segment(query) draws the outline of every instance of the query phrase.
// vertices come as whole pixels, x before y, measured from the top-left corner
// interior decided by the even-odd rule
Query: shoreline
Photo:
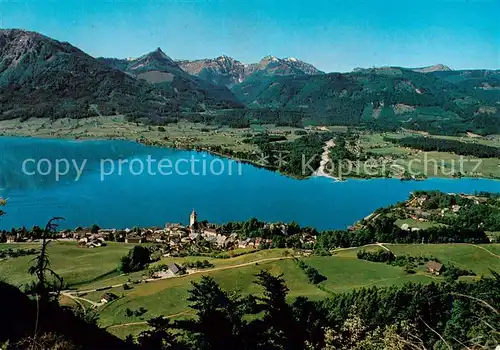
[[[320,167],[315,172],[308,176],[304,177],[295,176],[290,174],[281,172],[277,169],[273,167],[260,164],[250,160],[231,156],[202,147],[198,148],[194,147],[179,147],[172,145],[145,142],[139,139],[123,137],[76,137],[73,135],[53,136],[41,135],[27,135],[5,134],[0,134],[0,138],[21,138],[45,140],[51,140],[55,141],[59,140],[88,142],[103,141],[121,141],[132,142],[146,147],[165,148],[174,150],[194,152],[200,153],[204,152],[210,155],[247,164],[257,168],[266,170],[296,180],[306,180],[316,178],[326,178],[334,181],[332,182],[344,182],[350,180],[366,180],[389,179],[404,181],[417,182],[424,181],[430,179],[446,179],[450,180],[471,179],[479,179],[500,181],[500,177],[478,176],[463,176],[459,177],[441,176],[430,176],[419,178],[409,178],[385,176],[347,176],[340,178],[334,177],[323,170],[328,160],[323,164],[323,169],[320,170],[322,162],[324,161],[323,157],[326,151],[322,152],[322,159],[320,163]],[[326,146],[323,148],[325,150]]]
[[[134,142],[143,146],[195,152],[205,152],[210,155],[250,165],[260,169],[264,169],[289,178],[299,180],[304,180],[321,177],[327,178],[336,182],[340,182],[352,179],[359,180],[384,179],[397,179],[403,181],[421,181],[434,178],[451,179],[469,178],[480,179],[500,180],[500,176],[493,174],[477,176],[473,174],[466,176],[457,177],[440,174],[436,175],[409,178],[397,176],[388,176],[383,174],[371,175],[355,174],[339,177],[328,174],[327,167],[329,159],[328,153],[335,144],[333,139],[327,141],[323,148],[319,168],[309,175],[304,176],[283,172],[276,167],[258,163],[257,161],[220,152],[212,149],[216,148],[242,154],[250,154],[250,150],[241,151],[234,145],[221,143],[194,145],[189,143],[194,141],[190,140],[184,143],[167,132],[163,135],[162,133],[157,134],[146,125],[141,125],[142,129],[136,130],[134,125],[126,124],[126,121],[115,120],[112,118],[112,128],[107,124],[103,124],[103,131],[109,133],[101,135],[85,135],[90,133],[87,129],[77,130],[65,125],[61,128],[56,125],[54,129],[49,129],[56,121],[48,121],[34,120],[33,122],[43,122],[39,125],[27,124],[26,128],[19,126],[30,121],[22,122],[21,124],[3,125],[1,122],[8,123],[12,121],[0,121],[0,133],[0,137],[25,138],[35,138],[49,140],[88,141],[121,141]],[[119,127],[125,126],[118,134],[112,135],[115,123]],[[79,127],[84,129],[85,125]],[[83,135],[76,135],[81,132]],[[202,132],[198,137],[203,136]]]

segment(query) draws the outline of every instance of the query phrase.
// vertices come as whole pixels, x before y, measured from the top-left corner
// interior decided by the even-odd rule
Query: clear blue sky
[[[0,27],[5,28],[20,28],[37,31],[62,41],[67,41],[94,56],[119,57],[135,57],[160,47],[174,59],[192,59],[228,55],[246,63],[259,61],[263,56],[270,54],[280,57],[296,57],[313,64],[324,71],[349,71],[356,67],[395,65],[412,67],[443,63],[454,69],[477,68],[500,69],[500,0],[402,0],[396,1],[324,0],[176,0],[128,0],[114,1],[98,0],[32,1],[0,0]]]

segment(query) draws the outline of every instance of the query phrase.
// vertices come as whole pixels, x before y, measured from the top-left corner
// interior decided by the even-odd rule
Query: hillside
[[[80,118],[99,114],[130,114],[136,111],[155,111],[160,106],[170,106],[170,101],[163,98],[147,85],[127,75],[105,66],[77,48],[67,43],[62,43],[37,33],[18,30],[0,30],[0,119],[39,117],[71,117]]]
[[[98,58],[99,61],[124,72],[140,80],[146,81],[162,91],[162,95],[180,101],[182,105],[191,107],[194,111],[203,111],[208,108],[242,107],[241,105],[230,91],[226,88],[193,76],[187,73],[173,60],[159,48],[136,59],[120,60],[121,59]]]
[[[479,99],[488,100],[486,101],[496,102],[500,100],[500,70],[459,70],[457,71],[440,71],[432,72],[432,74],[451,83],[455,84],[468,93]]]
[[[264,57],[259,63],[245,64],[226,56],[198,61],[174,61],[159,48],[136,59],[94,58],[68,43],[63,43],[37,33],[20,30],[0,30],[0,119],[43,117],[54,119],[121,115],[130,120],[165,124],[183,119],[229,125],[247,125],[250,119],[260,122],[278,121],[282,125],[302,126],[308,124],[363,126],[376,130],[393,131],[402,128],[439,134],[455,135],[470,132],[482,135],[500,133],[500,71],[478,70],[454,71],[443,65],[421,68],[388,67],[356,70],[350,73],[335,73],[325,74],[309,64],[294,58]],[[227,109],[226,113],[203,113],[221,109]],[[233,111],[245,105],[249,108],[241,111]]]
[[[70,349],[129,349],[126,343],[110,334],[96,325],[85,322],[68,309],[60,307],[54,303],[46,305],[43,311],[39,313],[40,307],[34,299],[30,298],[17,288],[0,280],[0,296],[9,302],[3,306],[3,311],[0,317],[2,328],[0,335],[0,342],[3,348],[15,349],[30,348],[35,348],[26,343],[22,344],[15,344],[19,341],[27,342],[28,338],[33,337],[34,329],[38,330],[38,343],[36,348]]]
[[[391,67],[359,70],[347,74],[333,73],[323,75],[292,77],[283,76],[277,77],[262,76],[249,78],[243,83],[235,86],[232,90],[238,98],[252,108],[276,108],[302,111],[315,123],[325,124],[358,125],[364,124],[374,128],[386,130],[394,130],[400,127],[440,134],[455,134],[469,131],[484,134],[500,132],[500,114],[496,104],[500,99],[495,98],[487,100],[458,84],[444,79],[436,73],[418,73],[410,69]],[[454,71],[438,73],[454,75]],[[495,84],[494,77],[491,82]]]
[[[39,117],[49,117],[55,119],[64,117],[79,118],[100,115],[126,115],[129,119],[144,118],[151,120],[159,120],[172,117],[175,113],[193,110],[199,106],[224,107],[229,104],[233,105],[234,97],[226,90],[227,100],[204,90],[198,86],[204,86],[203,81],[197,85],[188,80],[174,80],[170,89],[159,88],[116,69],[92,57],[68,43],[63,43],[40,34],[21,30],[0,30],[0,119]],[[178,68],[180,74],[188,75]]]

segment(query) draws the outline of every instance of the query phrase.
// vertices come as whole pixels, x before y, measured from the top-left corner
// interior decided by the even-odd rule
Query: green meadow
[[[408,282],[429,283],[443,278],[426,273],[424,266],[418,269],[415,274],[407,274],[399,267],[357,259],[356,253],[361,247],[336,250],[332,256],[321,256],[297,257],[318,270],[327,279],[317,285],[310,284],[304,273],[283,249],[248,251],[243,255],[225,259],[198,257],[175,258],[171,257],[163,258],[152,265],[174,262],[181,264],[186,261],[208,260],[215,266],[195,273],[168,279],[137,283],[129,283],[131,289],[125,289],[121,286],[107,289],[120,298],[99,307],[99,324],[120,337],[143,330],[148,319],[161,315],[177,318],[189,317],[192,313],[186,300],[192,282],[199,280],[202,275],[212,276],[224,289],[235,291],[244,296],[249,294],[258,295],[262,291],[253,282],[256,274],[264,268],[275,274],[283,274],[288,286],[290,301],[301,295],[318,301],[334,293],[346,292],[360,287],[398,285]],[[89,291],[99,287],[106,287],[139,280],[147,275],[147,270],[125,275],[115,271],[120,259],[134,245],[119,243],[112,243],[105,247],[91,249],[78,247],[75,242],[52,242],[49,251],[52,268],[63,277],[68,287],[75,290],[86,291],[79,300],[84,307],[92,307],[89,301],[99,302],[104,291]],[[475,245],[463,244],[419,244],[409,245],[385,244],[395,255],[434,256],[442,262],[473,270],[478,276],[491,274],[490,269],[500,271],[500,244]],[[0,275],[6,281],[19,286],[31,280],[31,276],[26,272],[32,255],[0,261]],[[0,249],[35,247],[31,244],[1,244]],[[126,316],[126,309],[137,310],[142,307],[147,311],[140,316]],[[65,304],[75,304],[67,296],[60,301]],[[375,244],[362,249],[380,249]]]
[[[78,247],[75,242],[54,241],[50,243],[49,254],[52,269],[58,273],[63,278],[66,285],[71,288],[80,285],[87,284],[95,280],[103,279],[115,275],[119,275],[116,271],[120,258],[128,253],[134,244],[116,243],[110,242],[107,247],[97,248],[93,249]],[[33,278],[26,272],[34,255],[31,256],[26,256],[0,261],[0,275],[7,282],[18,286],[29,282]],[[25,249],[37,247],[39,245],[29,244],[0,244],[1,249]]]

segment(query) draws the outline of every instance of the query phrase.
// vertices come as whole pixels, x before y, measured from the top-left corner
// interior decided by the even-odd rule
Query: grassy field
[[[408,132],[402,133],[364,133],[360,135],[358,145],[362,150],[363,153],[372,153],[379,157],[385,157],[384,161],[388,164],[385,168],[390,168],[391,164],[402,166],[406,169],[410,169],[412,174],[421,174],[427,177],[452,177],[454,172],[462,171],[468,176],[475,177],[500,178],[499,158],[484,158],[464,157],[463,167],[461,169],[460,156],[453,153],[445,152],[425,152],[396,145],[390,142],[385,141],[383,137],[388,137],[396,139],[414,135],[416,133]],[[462,142],[477,143],[496,147],[500,147],[500,136],[496,135],[485,137],[462,137],[446,136],[426,135],[427,137],[456,140]],[[364,166],[358,171],[361,175],[368,172],[363,171]],[[381,164],[377,164],[376,169]],[[480,165],[476,168],[479,161]],[[373,171],[368,168],[369,172]]]
[[[443,278],[427,274],[422,266],[415,274],[406,274],[401,267],[396,267],[381,263],[375,263],[357,259],[356,254],[358,248],[340,250],[332,257],[313,257],[302,258],[305,262],[319,270],[328,279],[319,285],[319,287],[309,284],[303,273],[292,259],[267,262],[239,268],[203,273],[214,277],[225,289],[234,290],[244,295],[260,293],[260,289],[252,283],[254,274],[263,268],[277,274],[282,273],[290,290],[290,300],[301,295],[313,299],[320,299],[326,297],[331,293],[345,292],[359,287],[398,285],[411,281],[422,283],[441,280]],[[185,300],[191,283],[200,277],[194,275],[137,285],[131,290],[125,291],[121,288],[117,288],[112,292],[124,297],[102,308],[100,321],[103,326],[110,326],[144,321],[150,317],[160,315],[176,315],[183,312],[190,312]],[[490,273],[489,268],[500,271],[500,259],[478,246],[462,244],[453,244],[449,245],[387,245],[396,255],[401,254],[435,256],[443,262],[450,262],[458,266],[474,270],[478,275]],[[142,306],[149,311],[140,317],[125,317],[125,309],[135,310]],[[498,245],[484,245],[488,249],[498,249]],[[259,252],[265,254],[272,251]],[[369,248],[375,249],[378,247],[374,246]]]
[[[421,221],[410,218],[405,218],[407,219],[400,219],[396,220],[395,224],[400,227],[405,224],[408,224],[411,228],[415,228],[426,229],[432,227],[442,226],[446,226],[446,225],[429,221]]]
[[[49,253],[52,268],[63,278],[68,287],[74,287],[87,284],[94,280],[107,278],[115,274],[118,275],[116,271],[120,258],[128,253],[133,244],[117,243],[112,242],[106,247],[92,249],[86,248],[78,247],[75,242],[59,242],[55,241],[50,244]],[[29,282],[32,278],[27,272],[28,267],[34,256],[24,256],[13,259],[7,259],[0,262],[0,275],[7,282],[18,286]],[[15,248],[32,248],[38,246],[31,244],[0,244],[0,249]]]
[[[323,257],[317,256],[301,257],[307,264],[319,270],[327,279],[316,286],[309,283],[304,273],[293,259],[285,258],[284,249],[255,251],[229,259],[206,258],[213,263],[214,267],[190,275],[138,284],[130,284],[133,289],[126,290],[121,286],[107,290],[119,296],[119,299],[99,307],[99,323],[113,333],[123,337],[131,333],[137,333],[146,328],[145,322],[152,317],[162,315],[178,318],[190,316],[192,312],[189,308],[186,299],[192,282],[199,280],[202,275],[212,276],[224,289],[236,291],[242,295],[262,293],[260,287],[254,284],[254,275],[264,268],[275,274],[283,274],[290,291],[289,300],[302,296],[317,300],[327,297],[332,293],[345,292],[359,287],[398,285],[411,281],[422,283],[441,280],[443,278],[428,274],[423,267],[417,269],[416,274],[406,274],[401,267],[396,267],[381,263],[375,263],[357,259],[356,254],[360,248],[338,249],[333,256]],[[120,243],[112,243],[107,247],[92,249],[80,248],[73,242],[53,242],[49,250],[52,268],[62,276],[70,287],[83,291],[105,286],[109,286],[140,279],[145,272],[139,272],[127,275],[120,275],[116,270],[120,257],[126,254],[132,245]],[[491,274],[489,268],[500,272],[500,244],[478,245],[459,244],[437,245],[426,244],[404,245],[384,245],[398,256],[403,254],[433,256],[445,263],[452,263],[460,267],[473,270],[478,276]],[[25,283],[32,278],[26,273],[29,261],[32,257],[27,256],[0,261],[0,274],[6,281],[18,285]],[[169,258],[158,261],[153,265],[171,262],[179,263],[204,259],[203,257]],[[79,296],[93,302],[99,302],[104,292],[95,291]],[[147,310],[142,316],[126,316],[125,309],[136,310],[142,307]],[[14,244],[1,244],[0,249],[30,247],[34,245]],[[66,305],[74,305],[75,301],[64,296],[60,301]],[[91,307],[90,302],[79,300],[86,308]],[[362,249],[380,249],[375,244]]]
[[[116,301],[104,306],[101,311],[100,324],[106,326],[141,321],[160,315],[170,315],[190,311],[186,301],[192,281],[198,280],[201,275],[189,275],[184,277],[168,279],[134,286],[131,290],[126,291],[119,287],[111,291],[118,295],[124,296]],[[325,292],[308,283],[305,276],[292,259],[268,262],[237,268],[203,273],[203,275],[213,276],[222,287],[228,290],[237,291],[244,295],[249,294],[259,294],[261,291],[259,287],[253,283],[254,275],[264,268],[275,274],[283,274],[289,288],[290,288],[290,299],[301,295],[316,299],[328,296]],[[148,310],[142,317],[127,317],[124,311],[128,308],[136,311],[140,306]]]
[[[217,145],[237,151],[253,152],[258,150],[256,145],[249,143],[244,143],[243,140],[256,133],[268,132],[273,133],[284,133],[290,142],[298,137],[293,131],[298,130],[305,130],[291,127],[279,127],[272,125],[253,125],[249,128],[243,128],[239,129],[222,126],[209,125],[202,123],[180,122],[164,126],[164,131],[155,126],[150,126],[128,122],[122,116],[101,116],[77,120],[64,118],[53,121],[46,118],[32,119],[22,122],[19,119],[0,121],[0,135],[11,136],[31,136],[52,138],[87,139],[118,139],[141,140],[147,143],[170,147],[192,147],[196,146],[204,148]]]

